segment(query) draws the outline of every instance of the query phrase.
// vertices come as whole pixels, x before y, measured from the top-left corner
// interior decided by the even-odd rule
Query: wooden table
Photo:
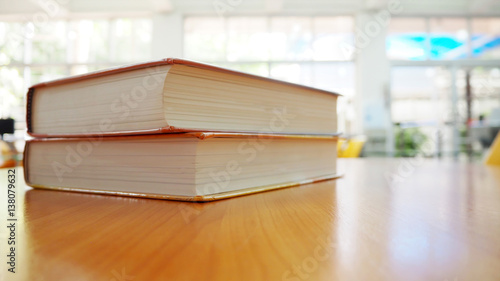
[[[51,280],[278,280],[500,280],[500,168],[488,168],[479,164],[461,164],[448,162],[387,159],[341,159],[338,166],[346,174],[343,179],[296,187],[210,203],[190,203],[26,189],[21,175],[17,174],[17,183],[16,275],[7,272],[7,214],[6,169],[1,172],[1,258],[3,280]]]

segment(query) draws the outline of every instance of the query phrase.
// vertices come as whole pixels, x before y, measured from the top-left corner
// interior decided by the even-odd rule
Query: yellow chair
[[[0,168],[5,168],[16,167],[18,163],[16,159],[17,153],[13,144],[10,144],[2,140],[0,140]]]
[[[500,131],[499,131],[492,145],[486,158],[485,164],[488,165],[496,165],[500,166]]]
[[[358,158],[361,153],[364,144],[366,140],[362,137],[358,137],[349,139],[341,138],[339,139],[337,149],[339,159],[340,158]]]

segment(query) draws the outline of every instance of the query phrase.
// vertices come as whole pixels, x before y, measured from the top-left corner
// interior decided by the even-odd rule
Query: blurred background
[[[22,150],[25,133],[25,92],[31,84],[115,66],[169,57],[181,57],[260,75],[312,86],[341,93],[338,110],[339,128],[347,139],[338,149],[347,156],[375,157],[435,157],[480,161],[500,127],[500,1],[492,0],[306,0],[100,0],[0,0],[0,119],[14,118],[14,131],[3,135],[4,140]]]

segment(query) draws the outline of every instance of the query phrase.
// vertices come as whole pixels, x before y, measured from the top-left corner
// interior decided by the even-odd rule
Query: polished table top
[[[500,169],[471,164],[449,162],[388,159],[339,159],[339,168],[346,176],[341,179],[279,190],[209,203],[191,203],[94,195],[67,192],[26,189],[22,177],[22,169],[17,169],[16,250],[16,274],[7,271],[7,227],[1,226],[0,251],[3,280],[256,280],[500,280]],[[2,189],[0,199],[2,225],[7,225],[7,170],[3,169],[0,178]]]

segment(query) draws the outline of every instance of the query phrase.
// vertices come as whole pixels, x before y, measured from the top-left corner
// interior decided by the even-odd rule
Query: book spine
[[[25,144],[25,145],[23,153],[23,168],[25,183],[29,185],[31,184],[29,180],[29,176],[28,161],[29,142],[28,140]]]
[[[28,134],[31,134],[32,132],[32,124],[31,120],[32,114],[32,104],[33,96],[35,89],[30,87],[27,93],[27,97],[26,114],[26,118],[27,130]]]

